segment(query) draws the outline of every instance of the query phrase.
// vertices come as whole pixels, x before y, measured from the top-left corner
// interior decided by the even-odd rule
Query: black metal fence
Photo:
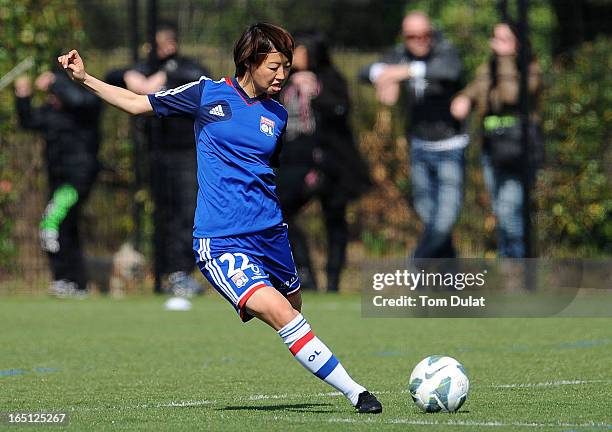
[[[359,146],[370,164],[376,188],[349,208],[350,238],[348,265],[342,288],[350,290],[353,280],[351,270],[372,255],[405,255],[413,249],[422,227],[411,205],[409,191],[408,144],[402,133],[403,116],[401,110],[382,108],[376,101],[373,89],[358,82],[356,72],[397,42],[402,16],[407,9],[421,8],[430,14],[435,25],[458,46],[464,58],[468,79],[474,76],[477,65],[487,60],[489,36],[493,25],[505,14],[530,19],[525,29],[544,71],[546,87],[541,106],[528,108],[541,110],[549,156],[532,189],[532,242],[536,256],[599,256],[612,254],[610,175],[610,79],[604,74],[601,82],[589,82],[599,74],[598,64],[609,75],[611,65],[609,29],[599,24],[611,11],[597,2],[582,2],[589,12],[578,18],[593,26],[580,40],[569,41],[563,36],[568,6],[554,1],[493,2],[488,0],[387,2],[365,1],[304,2],[287,0],[267,1],[217,1],[107,0],[102,2],[78,1],[88,43],[81,51],[91,71],[102,78],[110,69],[133,64],[146,58],[144,46],[160,19],[172,21],[178,25],[182,52],[208,66],[215,78],[233,75],[231,45],[246,24],[264,19],[287,26],[290,30],[318,28],[330,35],[334,61],[348,80],[353,104],[352,123]],[[150,292],[153,285],[152,260],[152,207],[142,146],[135,145],[136,130],[125,114],[107,107],[103,115],[101,157],[104,166],[84,211],[82,233],[95,287],[102,291],[113,290],[114,255],[127,241],[144,255],[146,262],[141,279],[129,286],[134,291]],[[10,139],[0,142],[1,154],[22,176],[11,186],[19,197],[7,207],[14,223],[1,240],[12,246],[6,249],[0,264],[0,293],[43,292],[49,281],[46,259],[38,247],[37,226],[46,201],[45,165],[42,156],[43,142],[40,136],[15,129]],[[483,184],[479,147],[475,139],[468,151],[465,203],[455,233],[460,256],[495,256],[495,222]],[[326,250],[319,206],[315,203],[307,206],[300,220],[310,234],[316,268],[323,269]],[[568,151],[580,152],[587,147],[581,157],[567,157]],[[0,98],[12,98],[11,92],[3,89]],[[578,119],[590,118],[588,125]]]

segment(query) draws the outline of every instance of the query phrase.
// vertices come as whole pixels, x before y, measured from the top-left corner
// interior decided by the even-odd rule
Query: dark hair
[[[520,49],[519,44],[519,36],[520,32],[517,24],[510,20],[504,20],[494,25],[492,32],[494,33],[496,27],[500,25],[504,25],[508,26],[508,27],[515,38],[517,49],[516,63],[518,71],[522,73],[522,68],[519,59],[518,50]],[[491,80],[491,87],[495,87],[497,84],[497,75],[498,61],[497,57],[494,52],[490,59],[489,64],[489,68]],[[530,63],[536,59],[531,48],[531,45],[529,41],[527,41],[527,57]]]
[[[234,46],[234,61],[236,68],[235,76],[241,77],[245,74],[249,65],[257,67],[263,63],[267,54],[276,49],[286,57],[291,64],[293,58],[294,40],[290,33],[281,27],[268,23],[263,22],[254,24],[245,30]]]
[[[172,34],[173,39],[177,42],[178,42],[178,38],[179,34],[177,25],[170,21],[162,20],[157,23],[156,29],[156,33],[164,32],[168,32]]]
[[[327,40],[324,34],[316,31],[300,31],[295,33],[295,46],[303,45],[307,50],[308,64],[308,69],[316,74],[321,70],[331,65],[331,61],[329,53],[329,48]]]

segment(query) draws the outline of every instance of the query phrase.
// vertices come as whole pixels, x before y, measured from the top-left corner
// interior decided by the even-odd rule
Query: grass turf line
[[[3,297],[0,302],[0,412],[67,410],[71,417],[70,430],[243,430],[246,425],[253,430],[380,430],[518,430],[607,430],[612,429],[610,387],[612,376],[612,319],[364,319],[360,317],[359,296],[306,295],[304,311],[316,334],[326,342],[354,378],[378,394],[386,409],[381,417],[355,415],[347,401],[295,363],[275,332],[260,323],[241,324],[230,307],[215,295],[196,299],[191,312],[164,312],[162,297],[137,297],[120,300],[94,298],[83,301],[61,301],[45,298]],[[409,400],[405,385],[413,365],[429,354],[448,354],[464,362],[471,380],[471,391],[463,410],[456,414],[422,414]],[[1,371],[22,371],[15,375]]]

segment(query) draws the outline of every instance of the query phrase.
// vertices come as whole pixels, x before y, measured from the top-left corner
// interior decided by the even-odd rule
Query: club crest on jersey
[[[238,270],[236,274],[234,274],[231,278],[234,283],[239,288],[243,287],[248,281],[249,280],[242,270]]]
[[[261,115],[260,120],[260,131],[268,136],[273,136],[274,132],[275,122]]]

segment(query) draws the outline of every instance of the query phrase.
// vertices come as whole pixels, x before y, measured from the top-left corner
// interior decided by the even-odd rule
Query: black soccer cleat
[[[365,391],[359,394],[357,404],[354,406],[358,413],[376,414],[382,412],[382,406],[381,404],[374,395],[367,391]]]

